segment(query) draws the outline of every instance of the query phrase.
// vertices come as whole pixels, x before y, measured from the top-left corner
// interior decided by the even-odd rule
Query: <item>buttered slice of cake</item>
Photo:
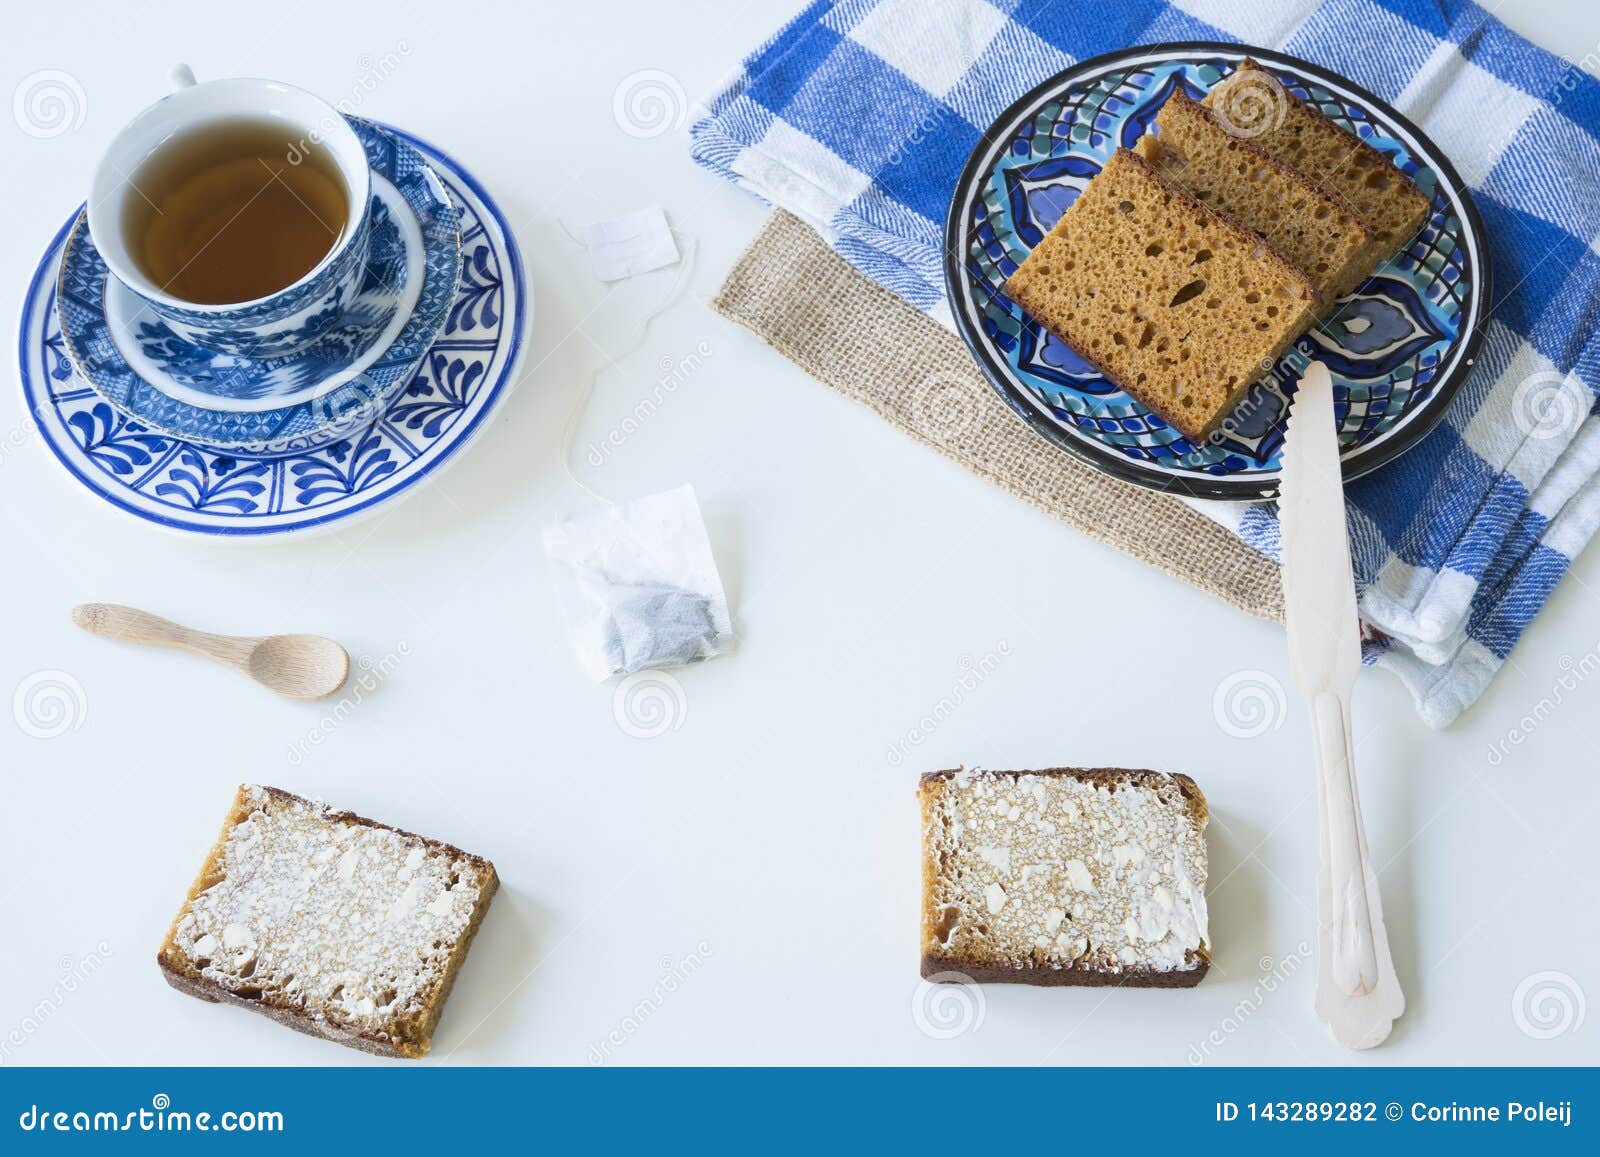
[[[1187,987],[1198,984],[1208,969],[1206,801],[1188,776],[1124,769],[1055,769],[1043,771],[944,771],[923,775],[919,790],[923,823],[922,976],[938,980],[1064,985]]]
[[[1177,89],[1161,109],[1153,133],[1145,135],[1135,149],[1162,174],[1199,199],[1265,239],[1309,277],[1326,306],[1355,287],[1371,272],[1374,235],[1352,206],[1244,139],[1231,135],[1206,108]]]
[[[373,1053],[413,1058],[425,1055],[451,987],[499,882],[491,862],[450,846],[270,787],[240,786],[223,828],[157,956],[171,985],[203,1000],[233,1003],[268,1015],[287,1026]]]
[[[1316,297],[1313,285],[1291,262],[1262,239],[1157,175],[1147,162],[1129,150],[1120,148],[1005,284],[1006,294],[1113,382],[1191,440],[1202,444],[1222,424],[1245,394],[1314,318]]]

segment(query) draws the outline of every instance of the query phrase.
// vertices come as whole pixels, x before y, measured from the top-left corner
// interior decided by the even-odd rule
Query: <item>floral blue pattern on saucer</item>
[[[310,345],[280,358],[245,358],[219,353],[183,340],[108,272],[81,217],[68,240],[58,282],[65,349],[76,367],[114,406],[150,429],[228,453],[294,453],[333,442],[370,420],[402,389],[444,323],[461,273],[459,225],[448,193],[417,149],[371,123],[349,118],[366,149],[373,171],[369,256],[359,289],[343,319]]]
[[[1484,232],[1463,184],[1437,147],[1383,102],[1328,72],[1277,53],[1249,50],[1295,94],[1387,154],[1433,199],[1433,212],[1420,234],[1290,350],[1250,393],[1222,432],[1205,445],[1194,444],[1106,378],[1007,298],[1002,285],[1119,147],[1132,147],[1179,87],[1198,100],[1246,54],[1235,45],[1189,43],[1131,49],[1084,62],[1022,97],[988,131],[961,176],[947,223],[946,277],[957,328],[1001,397],[1039,432],[1063,449],[1125,480],[1210,498],[1259,499],[1277,492],[1284,415],[1307,357],[1321,358],[1332,371],[1346,475],[1351,478],[1396,457],[1430,429],[1471,367],[1487,298]]]
[[[165,433],[124,414],[74,371],[61,328],[54,282],[75,218],[56,235],[33,277],[21,318],[19,364],[24,400],[47,446],[74,479],[103,500],[144,521],[177,530],[227,538],[302,533],[346,523],[426,482],[480,430],[513,383],[532,305],[518,249],[500,210],[471,176],[439,151],[390,127],[391,140],[429,165],[447,192],[459,219],[462,276],[445,302],[441,330],[419,354],[420,367],[401,374],[400,389],[379,417],[331,444],[289,455],[230,454]]]

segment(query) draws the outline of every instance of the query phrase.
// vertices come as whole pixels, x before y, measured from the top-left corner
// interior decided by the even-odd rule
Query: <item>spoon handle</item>
[[[96,603],[79,605],[72,612],[74,624],[95,634],[118,640],[180,648],[201,654],[230,666],[245,668],[256,640],[212,634],[191,629],[136,608],[113,604]]]

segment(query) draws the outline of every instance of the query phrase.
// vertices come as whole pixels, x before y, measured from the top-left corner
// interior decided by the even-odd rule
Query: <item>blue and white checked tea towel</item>
[[[1394,105],[1435,139],[1472,188],[1488,232],[1496,289],[1478,364],[1438,429],[1402,459],[1348,487],[1350,530],[1369,660],[1394,670],[1411,689],[1423,719],[1442,727],[1477,699],[1600,521],[1600,334],[1600,81],[1522,39],[1467,0],[838,0],[816,0],[754,54],[691,130],[697,160],[811,224],[852,266],[946,324],[941,269],[942,222],[960,169],[985,128],[1019,95],[1076,61],[1127,45],[1186,39],[1226,40],[1273,47],[1337,70]],[[1275,558],[1279,546],[1274,506],[1203,504],[1253,548]]]

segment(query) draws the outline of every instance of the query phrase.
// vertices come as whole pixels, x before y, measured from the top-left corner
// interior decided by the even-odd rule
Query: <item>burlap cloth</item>
[[[729,273],[712,305],[719,313],[751,330],[812,376],[871,409],[904,432],[1060,521],[1256,616],[1281,621],[1283,613],[1278,566],[1175,497],[1118,481],[1082,464],[1036,435],[990,388],[959,337],[853,269],[813,230],[790,213],[778,209]]]

